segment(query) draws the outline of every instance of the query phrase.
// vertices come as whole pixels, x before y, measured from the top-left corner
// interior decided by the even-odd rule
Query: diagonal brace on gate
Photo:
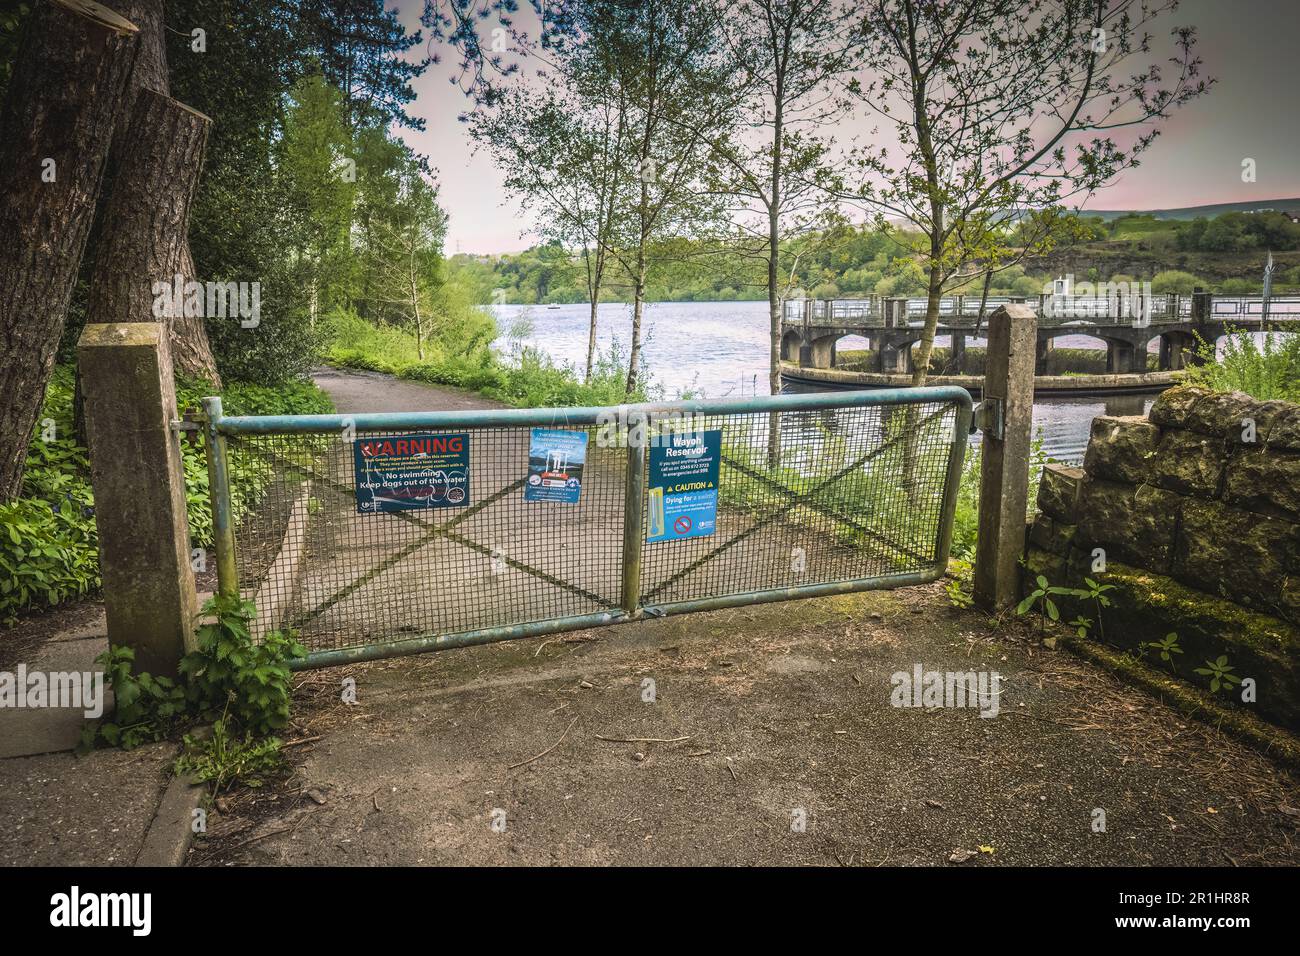
[[[452,530],[457,525],[524,486],[525,480],[519,479],[464,510],[443,524],[437,526],[406,512],[392,512],[392,516],[427,532],[422,536],[404,546],[311,609],[298,615],[293,622],[293,627],[300,627],[321,615],[436,539],[443,538],[481,554],[491,556],[494,550]],[[253,452],[264,460],[269,460],[304,478],[315,481],[332,491],[351,500],[356,489],[308,466],[254,447]],[[500,558],[509,566],[576,595],[599,606],[615,608],[618,604],[579,586],[505,555]]]
[[[702,566],[750,537],[766,526],[782,518],[822,490],[837,482],[851,472],[873,460],[899,442],[911,436],[897,436],[888,440],[812,487],[802,498],[778,482],[770,482],[790,499],[768,514],[757,519],[753,525],[706,553],[655,586],[643,595],[643,600],[647,600],[662,592]],[[948,408],[940,408],[920,420],[915,427],[919,428],[947,413]],[[929,560],[928,556],[913,554],[882,538],[882,542],[905,554],[925,560]],[[852,521],[841,516],[827,514],[853,526]]]

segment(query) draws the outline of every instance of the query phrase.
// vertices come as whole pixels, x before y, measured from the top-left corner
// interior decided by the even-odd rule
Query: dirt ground
[[[962,865],[1251,865],[1300,863],[1296,783],[1265,758],[1063,652],[1045,651],[1023,623],[998,629],[980,614],[952,609],[937,586],[726,611],[300,674],[296,693],[290,776],[272,787],[230,796],[191,854],[191,864],[475,864],[948,865],[957,850],[971,854]],[[975,709],[892,707],[890,675],[921,663],[926,670],[995,670],[1004,677],[998,716],[983,719]],[[340,701],[345,680],[355,681],[356,704]],[[1105,811],[1105,832],[1094,832],[1097,809]],[[645,700],[646,679],[654,681],[654,702]]]

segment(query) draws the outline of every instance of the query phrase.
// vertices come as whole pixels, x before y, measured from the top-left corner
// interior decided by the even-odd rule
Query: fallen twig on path
[[[598,734],[594,734],[596,738],[606,742],[629,743],[649,742],[662,743],[671,743],[684,741],[693,738],[694,735],[689,735],[672,738],[652,738],[644,737],[616,738],[608,737]]]
[[[567,736],[569,732],[577,722],[579,718],[576,716],[558,740],[548,748],[542,752],[521,762],[511,765],[506,769],[511,770],[524,766],[545,756],[558,747]]]

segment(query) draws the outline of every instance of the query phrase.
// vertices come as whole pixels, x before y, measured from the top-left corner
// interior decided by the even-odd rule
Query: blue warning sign
[[[713,535],[716,528],[721,447],[721,429],[667,434],[650,448],[647,511],[647,543]]]

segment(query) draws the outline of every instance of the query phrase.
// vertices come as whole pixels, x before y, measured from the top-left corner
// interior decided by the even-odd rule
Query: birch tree
[[[944,290],[971,277],[970,262],[1010,256],[1008,219],[1026,211],[1077,207],[1139,159],[1159,134],[1158,124],[1175,110],[1208,90],[1214,80],[1202,78],[1194,27],[1169,25],[1166,16],[1178,6],[1174,0],[870,0],[861,7],[867,71],[859,99],[900,146],[858,151],[853,157],[860,180],[855,197],[871,204],[879,216],[903,220],[924,237],[917,251],[927,272],[927,310],[912,385],[925,384]],[[1153,29],[1168,31],[1170,56],[1160,63]]]

